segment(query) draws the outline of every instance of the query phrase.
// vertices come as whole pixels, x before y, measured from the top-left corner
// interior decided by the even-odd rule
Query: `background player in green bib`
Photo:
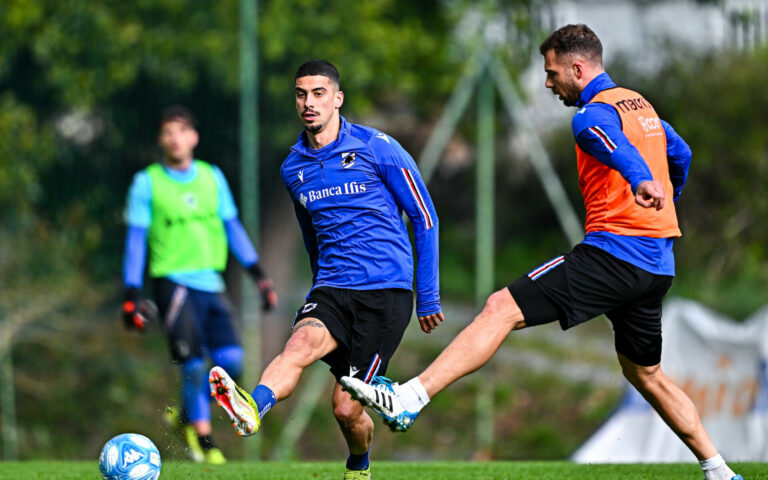
[[[170,418],[182,427],[191,457],[198,462],[223,463],[225,459],[213,440],[211,433],[207,359],[218,365],[226,364],[229,371],[239,375],[242,370],[243,351],[235,325],[232,308],[224,295],[225,287],[221,273],[225,268],[229,248],[252,276],[262,295],[265,311],[275,306],[277,299],[270,280],[259,265],[258,256],[241,223],[227,182],[219,168],[192,157],[199,138],[192,114],[184,107],[174,106],[163,111],[160,121],[159,143],[164,153],[163,163],[155,163],[135,175],[129,191],[125,215],[128,226],[123,273],[125,292],[123,315],[126,328],[141,330],[146,329],[146,320],[139,312],[139,293],[142,286],[146,255],[149,246],[149,275],[153,279],[154,295],[174,362],[179,363],[182,374],[182,411],[169,411]]]

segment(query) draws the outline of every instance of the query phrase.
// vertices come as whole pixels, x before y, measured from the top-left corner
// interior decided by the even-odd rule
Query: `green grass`
[[[467,479],[500,480],[533,479],[562,480],[659,480],[663,479],[688,480],[703,480],[703,475],[694,463],[664,465],[654,464],[632,465],[578,465],[566,462],[382,462],[373,463],[373,478],[391,480],[407,479],[430,480],[462,480]],[[341,480],[344,465],[340,462],[300,462],[280,463],[232,462],[226,466],[216,467],[177,462],[169,462],[163,466],[161,480],[262,480],[296,480],[300,479]],[[97,462],[70,462],[28,461],[24,462],[0,462],[0,480],[99,480]],[[768,480],[768,464],[754,463],[734,465],[746,480]]]

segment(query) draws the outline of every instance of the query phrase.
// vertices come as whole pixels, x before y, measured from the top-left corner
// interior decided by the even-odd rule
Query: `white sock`
[[[411,412],[418,412],[429,403],[430,399],[426,391],[417,377],[400,386],[399,387],[398,395],[405,409]]]
[[[711,458],[700,462],[701,468],[705,475],[705,480],[732,480],[736,475],[726,464],[722,456],[719,454]]]

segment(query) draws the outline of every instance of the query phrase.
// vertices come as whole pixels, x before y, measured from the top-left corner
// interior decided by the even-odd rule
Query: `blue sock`
[[[352,470],[363,470],[369,467],[369,455],[370,449],[363,454],[356,454],[350,453],[346,463],[346,468]]]
[[[210,408],[209,404],[210,398],[209,394],[210,388],[207,384],[207,366],[204,359],[197,357],[189,358],[181,367],[182,377],[182,401],[186,418],[188,422],[194,422],[204,420],[210,420]]]
[[[258,407],[260,419],[276,404],[276,398],[274,392],[267,386],[260,384],[253,391],[252,395]]]
[[[239,381],[243,368],[243,362],[244,352],[241,346],[235,345],[231,345],[229,346],[220,347],[211,351],[211,357],[213,364],[221,367],[237,382]]]

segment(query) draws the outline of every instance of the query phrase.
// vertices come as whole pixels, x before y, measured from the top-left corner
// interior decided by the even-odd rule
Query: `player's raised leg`
[[[351,394],[363,404],[374,408],[384,419],[388,426],[396,431],[405,431],[410,427],[421,409],[428,403],[429,399],[455,381],[485,365],[495,353],[512,330],[520,329],[526,326],[522,312],[507,287],[492,294],[487,300],[483,309],[468,326],[464,328],[429,367],[417,377],[402,385],[388,382],[384,379],[368,385],[357,378],[343,377],[340,382]]]
[[[494,293],[487,299],[483,309],[468,326],[464,328],[429,367],[417,377],[429,397],[433,396],[455,381],[485,365],[496,352],[511,331],[526,327],[522,312],[508,289],[505,288]]]
[[[322,322],[315,318],[304,318],[294,326],[293,331],[283,350],[268,366],[263,373],[258,385],[252,394],[237,385],[222,367],[215,367],[211,370],[209,378],[211,393],[233,421],[233,426],[240,435],[247,436],[253,435],[259,428],[261,419],[276,402],[288,397],[294,390],[302,373],[305,368],[337,348],[338,344]]]

